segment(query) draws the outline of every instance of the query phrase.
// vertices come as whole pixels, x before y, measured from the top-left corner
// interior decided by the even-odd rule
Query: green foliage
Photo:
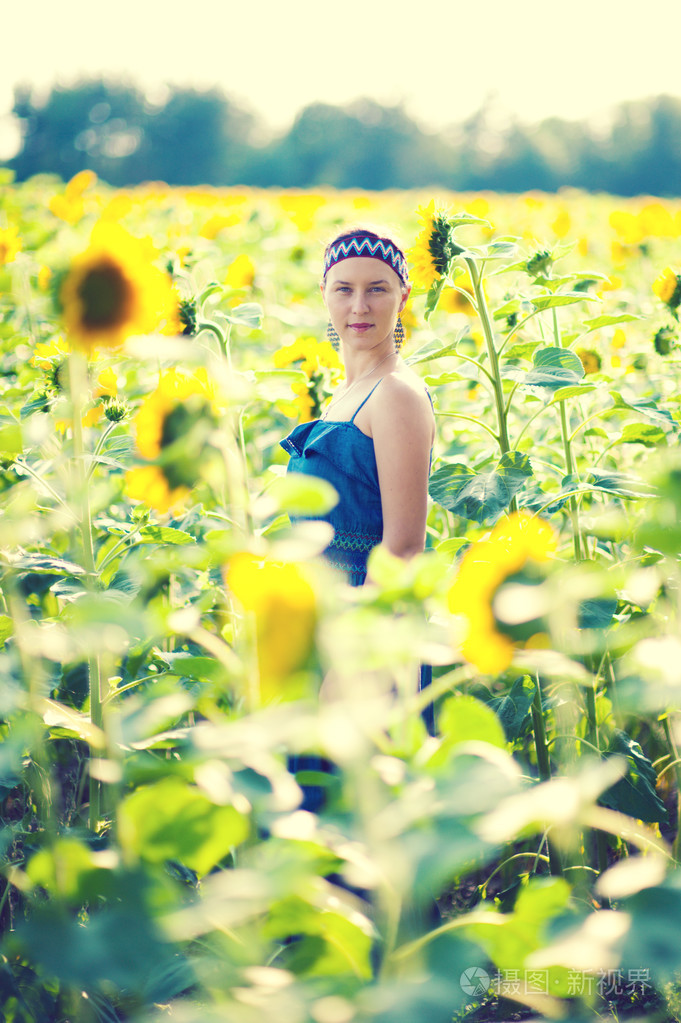
[[[232,806],[215,805],[198,789],[188,785],[179,778],[169,778],[152,785],[138,788],[121,803],[119,810],[119,825],[122,847],[144,860],[154,863],[176,860],[193,870],[201,877],[206,874],[247,838],[249,829],[247,820]]]
[[[633,818],[649,822],[665,822],[668,817],[667,810],[655,790],[657,776],[654,767],[637,742],[621,730],[615,730],[607,751],[608,756],[618,755],[625,756],[627,763],[627,774],[600,798],[604,805],[627,814]]]
[[[503,726],[507,741],[511,742],[517,740],[526,728],[537,687],[535,682],[528,676],[522,676],[514,681],[509,691],[506,695],[495,698],[491,704]]]
[[[431,476],[429,487],[430,496],[448,510],[480,523],[497,518],[502,511],[509,506],[512,500],[532,474],[529,456],[516,451],[512,451],[504,454],[491,472],[478,472],[460,463],[440,465]]]
[[[533,362],[533,368],[521,379],[524,387],[541,389],[551,395],[556,391],[578,383],[584,377],[584,370],[578,357],[568,349],[555,347],[540,349],[534,353]]]
[[[534,197],[486,211],[484,196],[451,223],[467,226],[467,251],[452,248],[448,278],[430,295],[413,290],[409,365],[428,374],[438,424],[425,553],[405,562],[379,546],[371,555],[368,585],[352,591],[318,555],[329,541],[329,523],[292,519],[326,514],[338,497],[323,481],[285,475],[279,442],[297,415],[316,414],[305,401],[317,357],[316,238],[336,230],[346,197],[329,194],[146,190],[125,195],[87,184],[82,219],[67,224],[47,207],[62,185],[44,180],[0,192],[2,215],[21,225],[22,253],[2,270],[0,334],[3,544],[0,571],[0,853],[0,1016],[17,1023],[200,1020],[407,1023],[493,1013],[488,992],[464,990],[462,976],[470,971],[537,1012],[592,1020],[605,1008],[597,990],[575,992],[575,980],[597,981],[600,969],[646,970],[660,991],[678,969],[678,787],[680,470],[678,365],[650,345],[650,267],[672,259],[674,214],[653,203],[620,214],[627,231],[647,230],[645,248],[627,241],[624,267],[610,265],[610,227],[600,200]],[[131,339],[124,348],[94,354],[77,387],[78,361],[53,344],[62,327],[37,277],[44,260],[59,278],[61,253],[88,235],[93,217],[117,209],[133,229],[163,244],[158,259],[196,314],[195,334]],[[168,369],[215,389],[175,416],[158,458],[139,449],[151,395]],[[158,473],[133,497],[128,472],[140,468],[179,473],[196,485],[181,501],[157,507]],[[320,148],[304,131],[324,128],[329,110],[319,109],[295,128],[311,173]],[[551,242],[552,223],[569,204],[579,248]],[[96,389],[113,384],[130,415],[109,422]],[[192,97],[174,108],[211,126],[218,104]],[[393,219],[404,200],[405,236],[414,226],[413,199],[381,197]],[[254,263],[241,285],[220,284],[240,254]],[[274,354],[299,341],[311,355],[287,369]],[[547,973],[547,991],[510,991],[514,979]],[[434,665],[432,688],[417,692],[417,664]],[[477,308],[455,305],[467,272]],[[438,727],[429,736],[421,713],[432,701]],[[356,125],[353,113],[334,122],[339,140]],[[382,138],[406,120],[381,121]],[[513,238],[533,236],[526,253]],[[463,572],[464,596],[451,590]]]

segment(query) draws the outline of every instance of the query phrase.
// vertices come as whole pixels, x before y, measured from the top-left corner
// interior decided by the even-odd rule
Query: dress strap
[[[371,396],[382,381],[383,378],[380,378],[362,401],[355,411],[349,422],[353,423],[356,416],[361,409]]]

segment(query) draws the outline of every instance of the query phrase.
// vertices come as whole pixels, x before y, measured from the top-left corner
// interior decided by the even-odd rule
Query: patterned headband
[[[367,236],[359,235],[341,239],[328,247],[324,260],[324,276],[325,278],[330,268],[343,260],[356,256],[379,259],[392,268],[400,278],[404,285],[408,285],[408,271],[406,261],[402,252],[393,242],[382,238],[372,239]]]

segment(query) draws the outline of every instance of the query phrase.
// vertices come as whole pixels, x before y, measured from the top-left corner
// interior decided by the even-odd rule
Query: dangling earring
[[[396,351],[399,351],[403,344],[405,339],[405,333],[403,324],[399,316],[394,331],[394,338]]]
[[[335,351],[338,351],[340,347],[340,338],[335,329],[330,319],[327,326],[326,335],[327,339],[330,343]]]

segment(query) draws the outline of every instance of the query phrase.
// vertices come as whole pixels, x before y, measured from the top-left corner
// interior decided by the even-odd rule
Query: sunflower
[[[171,487],[162,471],[157,466],[139,466],[127,471],[125,479],[125,489],[129,498],[143,502],[161,514],[165,514],[174,509],[180,509],[183,505],[190,492],[190,488],[185,486]]]
[[[135,417],[136,443],[138,452],[149,464],[132,469],[126,475],[126,491],[131,498],[142,500],[162,513],[183,503],[192,488],[202,477],[204,468],[212,457],[209,441],[210,435],[218,426],[219,408],[215,389],[205,370],[201,367],[193,375],[174,369],[162,373],[157,389],[145,399]]]
[[[247,289],[252,287],[255,279],[255,268],[253,263],[249,256],[245,254],[240,254],[228,266],[225,278],[225,283],[229,286],[236,289]]]
[[[576,353],[581,362],[586,375],[597,373],[601,370],[602,360],[600,355],[596,350],[584,348],[578,348]]]
[[[51,371],[56,363],[63,363],[69,352],[69,347],[67,343],[61,335],[57,335],[48,342],[37,342],[35,346],[33,354],[30,360],[30,365],[47,371]]]
[[[164,321],[176,315],[176,306],[169,277],[152,264],[155,253],[151,245],[130,235],[117,225],[100,222],[93,231],[89,248],[73,261],[60,289],[63,319],[73,345],[89,351],[98,346],[110,348],[120,346],[130,335],[148,333],[160,328]]]
[[[529,564],[547,562],[556,551],[556,538],[553,529],[546,521],[524,512],[513,513],[496,525],[488,537],[471,545],[463,556],[456,578],[448,594],[449,611],[456,616],[460,632],[457,638],[465,658],[482,672],[492,674],[504,671],[511,664],[514,648],[513,640],[497,628],[493,607],[495,594],[506,580],[520,572]]]
[[[451,261],[460,249],[452,240],[452,229],[445,210],[436,210],[432,199],[427,207],[422,207],[417,211],[423,222],[423,227],[414,244],[407,252],[407,256],[412,265],[411,277],[415,285],[428,290],[434,283],[447,274]]]
[[[651,288],[655,294],[673,313],[681,303],[681,274],[676,273],[671,267],[666,267],[654,282]]]
[[[48,203],[48,208],[58,218],[70,224],[77,224],[85,214],[85,204],[83,198],[84,192],[96,183],[97,179],[95,173],[89,170],[83,170],[75,175],[66,185],[64,193],[53,196]]]
[[[224,572],[226,585],[244,610],[252,614],[255,620],[255,632],[262,697],[267,701],[282,695],[282,683],[303,666],[312,649],[317,618],[316,595],[303,567],[293,562],[282,562],[245,552],[240,552],[232,557]]]
[[[208,219],[199,232],[200,236],[209,240],[215,240],[222,231],[239,223],[240,217],[239,212],[235,212],[227,214],[216,213]]]
[[[290,218],[301,233],[305,234],[311,231],[314,225],[318,211],[328,203],[327,197],[318,193],[308,192],[284,192],[278,199],[278,205]]]
[[[284,346],[274,353],[273,359],[276,368],[282,368],[299,362],[302,369],[309,376],[324,368],[341,371],[342,363],[338,354],[329,341],[318,341],[314,336],[300,336],[291,345]]]
[[[279,402],[277,407],[286,415],[297,416],[301,422],[307,422],[320,415],[323,403],[342,375],[342,362],[330,342],[325,340],[320,342],[314,336],[301,336],[291,344],[283,347],[273,354],[274,365],[279,369],[298,364],[307,377],[306,383],[296,383],[291,386],[297,397],[293,401]]]
[[[16,226],[13,225],[7,228],[0,228],[0,266],[13,262],[22,247]]]

